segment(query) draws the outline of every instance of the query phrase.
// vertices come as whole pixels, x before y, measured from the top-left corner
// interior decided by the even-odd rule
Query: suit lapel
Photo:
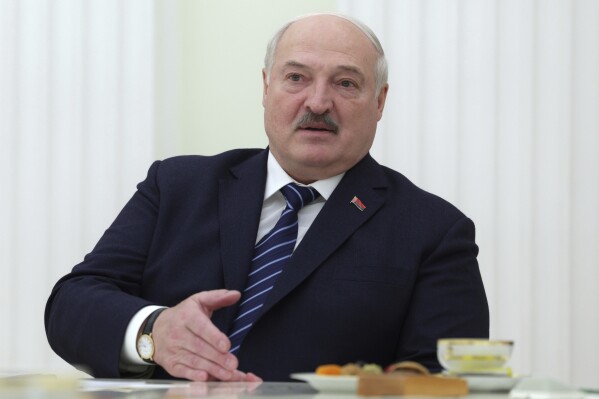
[[[368,155],[354,167],[348,171],[320,212],[303,239],[296,249],[290,261],[285,268],[263,306],[262,313],[267,311],[303,281],[354,232],[377,212],[384,203],[387,183],[380,166]],[[363,211],[350,202],[354,196],[358,197],[366,207]]]
[[[266,168],[268,151],[266,150],[230,169],[230,174],[220,180],[219,191],[219,221],[221,249],[221,256],[223,265],[224,287],[228,289],[243,291],[247,276],[250,269],[263,201],[266,178]],[[236,311],[236,305],[222,309],[214,314],[213,322],[225,332]]]

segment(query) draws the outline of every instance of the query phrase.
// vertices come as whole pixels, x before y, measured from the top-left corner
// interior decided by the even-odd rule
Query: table
[[[36,376],[23,378],[0,379],[0,399],[156,399],[220,398],[235,399],[239,398],[286,399],[367,399],[376,397],[364,397],[353,394],[317,392],[306,383],[296,382],[233,383],[213,382],[204,383],[200,382],[143,380],[67,379],[51,376]],[[459,398],[466,399],[505,399],[510,398],[509,393],[474,393]],[[593,399],[598,399],[599,395],[589,395],[584,398]],[[385,395],[385,399],[400,398]],[[411,397],[421,399],[425,397]],[[560,396],[552,396],[557,399]]]

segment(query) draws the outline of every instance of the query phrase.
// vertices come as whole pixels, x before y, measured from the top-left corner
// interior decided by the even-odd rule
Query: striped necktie
[[[273,229],[260,240],[256,245],[250,273],[247,280],[246,287],[241,296],[238,313],[230,333],[231,347],[230,352],[235,354],[239,349],[242,341],[260,314],[260,310],[287,262],[291,257],[295,247],[298,231],[298,221],[297,214],[302,207],[319,197],[319,193],[314,188],[306,186],[300,186],[294,183],[290,183],[280,189],[286,200],[286,206]]]

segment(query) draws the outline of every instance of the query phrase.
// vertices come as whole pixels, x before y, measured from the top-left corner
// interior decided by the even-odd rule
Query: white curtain
[[[98,0],[82,1],[60,0],[0,0],[0,340],[0,372],[60,369],[65,365],[49,348],[44,334],[43,309],[53,284],[88,252],[134,190],[137,182],[143,179],[153,155],[153,3],[145,0]]]
[[[481,249],[479,260],[490,304],[492,338],[515,340],[515,349],[511,364],[515,373],[551,376],[578,386],[599,387],[599,180],[599,1],[591,0],[339,0],[339,10],[367,22],[380,37],[390,62],[390,91],[386,109],[372,153],[382,163],[399,170],[422,187],[448,199],[473,218],[477,226],[477,240]]]

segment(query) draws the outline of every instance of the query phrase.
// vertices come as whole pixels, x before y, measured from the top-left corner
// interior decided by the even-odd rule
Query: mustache
[[[331,132],[337,133],[339,129],[337,122],[328,114],[316,114],[309,111],[302,116],[296,121],[295,126],[296,131],[301,126],[313,123],[321,123],[325,125],[327,129],[333,131]]]

